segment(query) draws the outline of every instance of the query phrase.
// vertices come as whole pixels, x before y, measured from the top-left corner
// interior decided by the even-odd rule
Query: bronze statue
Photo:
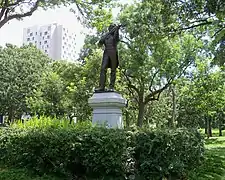
[[[118,67],[119,63],[118,56],[117,45],[119,41],[119,30],[121,26],[121,25],[116,26],[115,24],[111,24],[108,29],[109,31],[109,32],[102,36],[98,44],[101,46],[104,44],[105,49],[104,50],[101,68],[100,77],[99,88],[94,91],[97,92],[101,92],[110,91],[114,91],[115,82],[116,78],[116,68]],[[107,90],[105,89],[106,77],[107,69],[110,68],[111,70],[110,79],[109,90]]]

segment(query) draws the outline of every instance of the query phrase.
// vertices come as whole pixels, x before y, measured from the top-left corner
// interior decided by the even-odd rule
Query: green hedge
[[[69,179],[65,179],[59,178],[55,176],[51,176],[47,175],[39,176],[31,174],[30,172],[25,169],[17,169],[4,167],[0,167],[0,179],[3,180],[67,180]]]
[[[134,177],[141,179],[152,179],[156,180],[165,177],[178,177],[185,176],[186,171],[197,166],[200,162],[204,152],[203,143],[203,139],[197,131],[184,129],[156,131],[134,131],[98,128],[89,126],[66,127],[58,126],[49,126],[45,127],[22,128],[14,127],[2,129],[0,139],[0,154],[1,162],[9,166],[24,167],[33,171],[38,175],[49,174],[54,174],[58,176],[82,177],[112,179],[122,179]]]

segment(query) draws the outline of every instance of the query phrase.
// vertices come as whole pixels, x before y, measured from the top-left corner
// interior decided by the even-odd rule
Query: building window
[[[50,36],[48,34],[47,39],[50,39]]]
[[[45,46],[48,48],[49,48],[49,45]]]
[[[37,41],[35,41],[35,44],[37,44]]]
[[[47,40],[46,41],[45,39],[44,44],[47,44]]]
[[[37,35],[37,31],[35,34]]]
[[[30,33],[30,29],[27,29],[27,33]]]
[[[46,30],[44,34],[47,35],[48,33]]]
[[[40,44],[41,46],[41,41]]]
[[[42,36],[42,33],[40,33],[40,36]]]
[[[63,40],[65,40],[65,37],[63,37]]]
[[[34,40],[34,37],[31,39]]]
[[[27,41],[30,41],[30,38],[27,38]]]
[[[47,50],[45,50],[45,53],[47,53]]]

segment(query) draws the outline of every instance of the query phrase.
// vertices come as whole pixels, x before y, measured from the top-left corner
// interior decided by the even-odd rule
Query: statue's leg
[[[109,59],[108,55],[104,52],[103,57],[101,68],[100,75],[100,81],[99,86],[100,90],[104,90],[105,89],[106,75],[108,65],[109,61]]]
[[[116,73],[117,63],[117,59],[116,52],[111,52],[113,53],[110,53],[111,70],[110,79],[110,89],[113,90],[114,90],[115,83],[116,79]]]

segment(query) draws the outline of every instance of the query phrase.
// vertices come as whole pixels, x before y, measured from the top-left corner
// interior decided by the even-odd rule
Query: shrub
[[[193,130],[181,129],[175,130],[164,130],[152,132],[144,131],[146,132],[139,132],[136,136],[136,146],[135,157],[138,161],[137,168],[139,170],[139,174],[146,179],[160,179],[163,177],[178,177],[185,176],[185,172],[190,168],[195,167],[200,163],[203,157],[204,148],[204,144],[203,140],[201,136],[197,131]]]
[[[180,176],[184,175],[187,169],[195,167],[200,161],[203,154],[203,143],[202,138],[198,132],[184,129],[157,131],[133,131],[114,129],[110,129],[91,127],[90,124],[82,125],[57,125],[50,123],[43,124],[30,122],[29,124],[13,126],[2,130],[0,138],[0,155],[1,161],[8,165],[27,168],[32,170],[36,173],[40,175],[47,173],[53,173],[57,175],[84,176],[91,178],[120,179],[125,179],[125,177],[133,177],[138,176],[144,179],[156,179],[167,176]]]
[[[58,178],[54,176],[42,175],[44,176],[36,176],[28,172],[27,170],[23,169],[12,169],[14,168],[10,169],[4,168],[5,169],[0,169],[0,179],[3,180],[63,180],[65,179]]]

